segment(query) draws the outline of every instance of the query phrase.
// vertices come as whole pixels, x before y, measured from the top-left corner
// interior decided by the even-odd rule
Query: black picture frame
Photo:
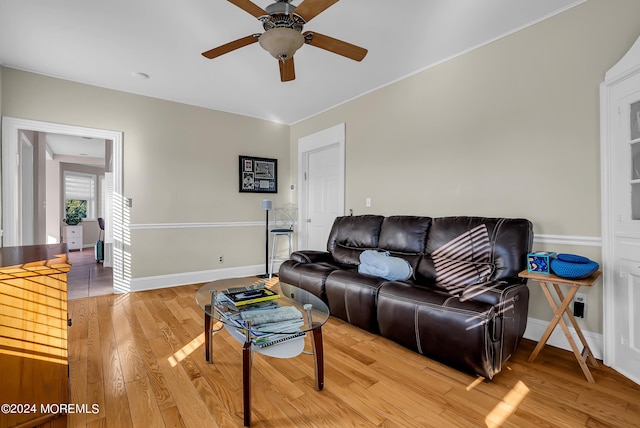
[[[240,156],[239,157],[239,192],[244,193],[277,193],[277,159],[248,156]]]

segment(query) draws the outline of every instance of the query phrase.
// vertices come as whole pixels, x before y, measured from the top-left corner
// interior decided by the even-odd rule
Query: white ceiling
[[[104,139],[91,138],[65,135],[59,134],[47,133],[45,136],[47,148],[52,155],[57,156],[78,156],[90,158],[105,159],[105,153],[106,143]]]
[[[248,13],[225,0],[0,0],[0,65],[137,94],[225,111],[288,124],[294,123],[520,29],[580,3],[585,0],[341,0],[305,25],[305,30],[312,30],[367,48],[370,53],[359,63],[305,44],[295,55],[296,81],[280,83],[278,63],[256,43],[211,60],[202,57],[201,52],[251,34],[263,32],[261,23]],[[256,4],[264,9],[272,0],[254,0]],[[148,74],[151,78],[144,80],[132,76],[137,72]]]

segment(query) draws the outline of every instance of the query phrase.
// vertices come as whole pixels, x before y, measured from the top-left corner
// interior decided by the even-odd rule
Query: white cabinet
[[[63,227],[63,242],[67,244],[68,250],[82,250],[83,244],[83,228],[81,225],[77,225],[71,226],[68,225]]]

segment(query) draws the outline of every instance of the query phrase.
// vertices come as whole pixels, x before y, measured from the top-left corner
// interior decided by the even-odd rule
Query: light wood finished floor
[[[525,340],[500,374],[489,383],[442,365],[382,338],[333,318],[323,327],[325,352],[325,389],[317,393],[313,387],[314,368],[311,355],[303,355],[286,361],[255,354],[254,359],[253,426],[258,427],[506,427],[623,427],[640,426],[640,386],[602,365],[592,370],[596,384],[587,383],[572,353],[546,346],[534,364],[526,361],[536,343]],[[69,330],[71,403],[100,406],[97,414],[74,414],[69,416],[70,427],[242,427],[241,346],[222,331],[215,338],[214,365],[205,363],[203,345],[203,314],[193,299],[198,285],[180,287],[120,295],[99,296],[70,301],[69,308],[73,323]]]
[[[85,297],[109,294],[113,294],[113,269],[109,267],[104,267],[102,263],[97,263],[95,259],[93,248],[85,248],[81,251],[68,251],[71,268],[67,276],[67,281],[68,299],[72,300]]]

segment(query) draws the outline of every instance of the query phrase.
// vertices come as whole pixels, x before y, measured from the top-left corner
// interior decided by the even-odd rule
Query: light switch
[[[367,197],[365,201],[366,208],[367,207],[371,207],[371,198],[369,197]]]

